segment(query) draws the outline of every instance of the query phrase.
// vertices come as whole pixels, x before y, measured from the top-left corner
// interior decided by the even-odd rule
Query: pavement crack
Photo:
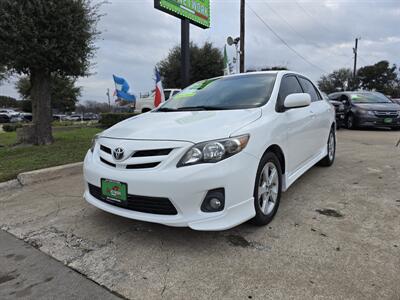
[[[163,286],[160,294],[162,298],[164,295],[164,294],[168,287],[168,280],[170,269],[170,258],[172,255],[173,254],[168,251],[166,255],[166,258],[165,263],[167,267],[165,274],[164,272],[163,281]],[[161,239],[161,250],[165,249],[164,248],[164,243]]]

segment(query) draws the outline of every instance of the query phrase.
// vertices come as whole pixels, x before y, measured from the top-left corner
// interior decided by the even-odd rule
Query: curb
[[[16,179],[14,179],[12,180],[0,183],[0,192],[3,192],[19,188],[20,187],[22,187],[21,183]]]
[[[42,169],[23,173],[18,174],[16,179],[11,180],[6,182],[0,183],[0,192],[2,192],[22,187],[31,185],[37,183],[43,182],[77,174],[82,173],[83,166],[83,162],[75,163]]]

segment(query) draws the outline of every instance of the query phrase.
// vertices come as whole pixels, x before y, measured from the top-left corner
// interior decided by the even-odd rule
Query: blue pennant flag
[[[129,91],[130,87],[128,83],[124,78],[113,75],[113,77],[115,84],[116,89],[115,94],[119,99],[121,99],[125,100],[129,102],[133,102],[136,101],[136,97],[133,95],[129,93]]]

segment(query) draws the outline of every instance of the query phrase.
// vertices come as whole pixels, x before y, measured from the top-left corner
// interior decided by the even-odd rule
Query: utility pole
[[[110,95],[110,91],[108,87],[107,90],[106,94],[108,98],[108,102],[109,108],[111,111],[111,106]]]
[[[355,47],[353,48],[354,58],[354,66],[353,73],[354,87],[357,87],[357,80],[356,75],[357,69],[357,62],[358,46],[358,42],[359,38],[356,38],[355,41]]]
[[[190,51],[189,47],[190,43],[190,23],[188,19],[185,18],[181,20],[181,77],[182,81],[181,86],[182,89],[186,88],[189,84],[190,80]]]
[[[244,73],[245,71],[245,0],[241,0],[240,11],[240,73]]]

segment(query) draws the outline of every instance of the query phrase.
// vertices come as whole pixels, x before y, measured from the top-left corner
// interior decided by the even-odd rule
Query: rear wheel
[[[265,225],[271,222],[277,211],[279,206],[282,187],[282,175],[281,166],[277,157],[274,153],[268,152],[262,158],[257,171],[254,192],[254,202],[256,214],[253,221],[257,226]]]
[[[319,164],[322,166],[324,166],[328,167],[332,165],[335,159],[336,149],[336,137],[334,129],[332,128],[330,133],[329,136],[327,144],[327,155],[321,160]]]

